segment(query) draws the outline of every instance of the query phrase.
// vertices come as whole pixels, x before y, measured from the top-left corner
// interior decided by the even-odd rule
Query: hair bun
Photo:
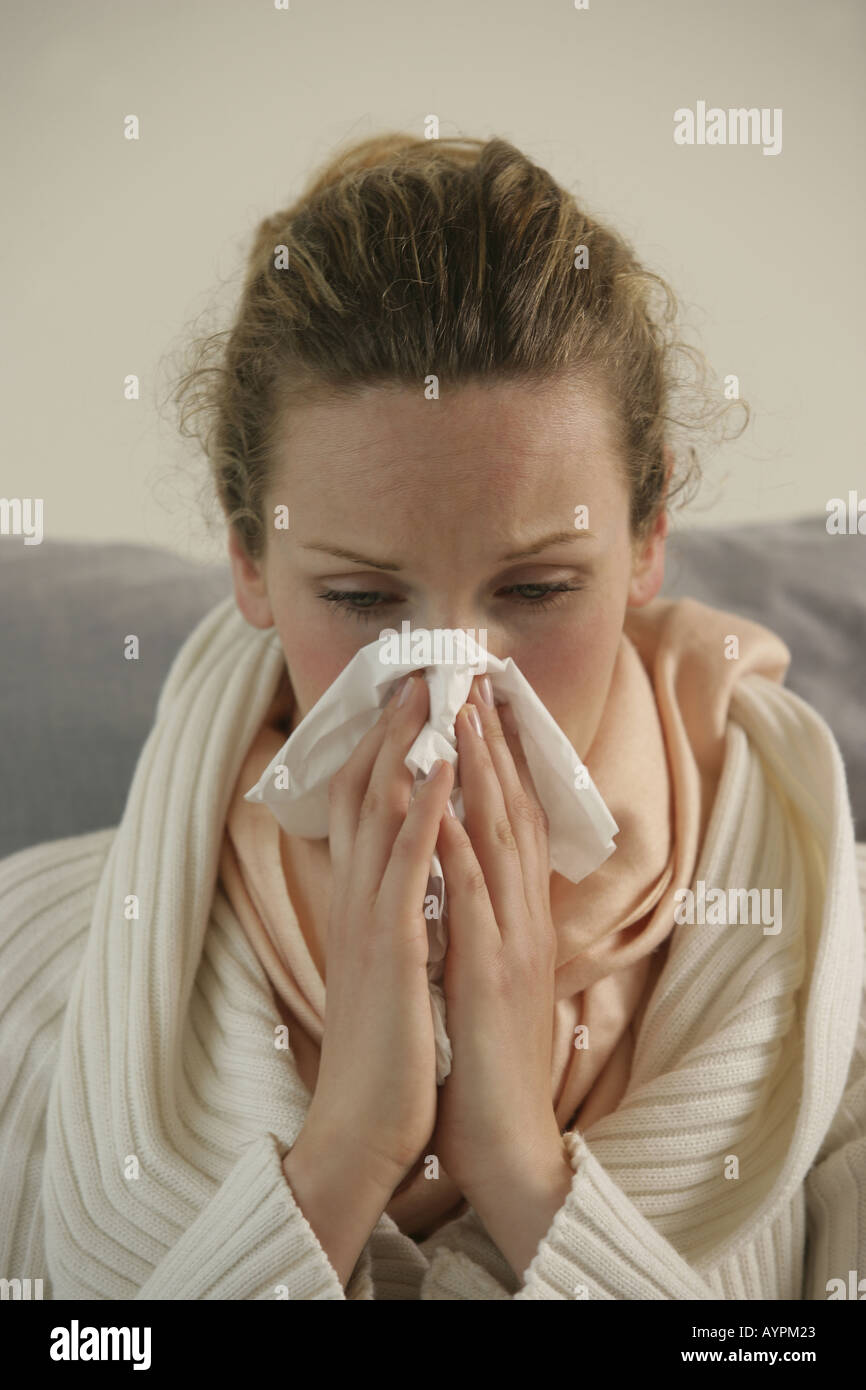
[[[349,176],[371,169],[422,164],[429,170],[439,155],[443,166],[457,165],[467,169],[477,163],[485,143],[482,139],[467,137],[448,137],[441,139],[429,139],[402,132],[389,132],[355,143],[347,144],[313,175],[304,190],[301,202],[310,199]]]

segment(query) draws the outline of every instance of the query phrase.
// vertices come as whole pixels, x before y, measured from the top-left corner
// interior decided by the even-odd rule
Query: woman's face
[[[295,698],[293,730],[358,651],[386,628],[468,628],[497,658],[511,657],[583,759],[601,721],[627,607],[643,605],[655,596],[662,582],[666,519],[639,548],[632,545],[629,527],[629,497],[601,393],[560,378],[541,387],[468,385],[433,401],[408,388],[374,387],[352,401],[334,399],[292,409],[285,423],[283,452],[265,503],[266,547],[258,564],[244,556],[231,529],[229,544],[237,606],[250,625],[278,630]],[[288,507],[289,529],[274,528],[275,507]]]

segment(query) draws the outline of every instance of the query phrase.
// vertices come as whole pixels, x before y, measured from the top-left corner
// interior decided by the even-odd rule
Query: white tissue
[[[616,848],[612,838],[619,828],[573,747],[510,657],[502,661],[477,644],[469,632],[453,630],[457,642],[443,644],[449,656],[430,662],[431,646],[421,651],[426,660],[388,661],[395,648],[382,637],[360,649],[290,736],[244,799],[267,805],[285,832],[311,839],[329,835],[328,783],[376,720],[397,682],[411,670],[423,669],[429,690],[429,717],[405,758],[405,765],[416,774],[416,786],[438,757],[455,766],[458,762],[454,719],[469,693],[474,676],[487,672],[497,701],[510,703],[535,787],[549,821],[550,869],[577,884],[602,864]],[[438,1085],[450,1073],[452,1052],[445,1026],[445,1003],[440,984],[447,945],[445,884],[441,864],[434,852],[425,902],[428,910],[434,897],[436,915],[428,917],[428,971],[436,1044]],[[464,818],[462,794],[456,779],[450,799],[461,822]]]

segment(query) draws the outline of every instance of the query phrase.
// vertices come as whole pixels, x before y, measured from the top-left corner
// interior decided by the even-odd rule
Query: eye
[[[362,621],[366,619],[368,612],[394,606],[397,601],[393,600],[384,603],[372,604],[361,602],[353,602],[357,600],[380,599],[384,596],[378,591],[344,591],[326,590],[316,595],[317,597],[355,616]]]
[[[583,586],[563,583],[550,584],[540,583],[534,584],[528,583],[520,585],[510,586],[504,592],[519,590],[533,590],[541,593],[541,597],[531,598],[524,597],[516,601],[525,605],[537,608],[551,606],[561,602],[566,593],[578,592]]]
[[[316,596],[332,605],[356,616],[359,620],[364,621],[370,615],[398,605],[402,601],[377,591],[352,591],[324,590]],[[563,583],[549,584],[527,584],[509,586],[500,592],[505,594],[529,590],[540,596],[532,597],[521,596],[512,600],[516,605],[535,610],[552,607],[562,602],[567,594],[580,591],[583,586]]]

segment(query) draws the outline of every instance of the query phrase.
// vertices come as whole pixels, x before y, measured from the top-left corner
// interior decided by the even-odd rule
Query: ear
[[[231,524],[228,528],[228,550],[231,566],[234,592],[237,605],[241,613],[248,623],[255,628],[264,629],[275,626],[261,564],[251,559],[246,553],[234,528]]]
[[[647,538],[634,547],[631,577],[627,602],[627,607],[642,607],[656,597],[662,585],[664,577],[665,543],[668,533],[668,516],[664,506]],[[668,486],[674,461],[673,451],[666,445],[663,452],[666,467],[663,500],[666,499]]]

